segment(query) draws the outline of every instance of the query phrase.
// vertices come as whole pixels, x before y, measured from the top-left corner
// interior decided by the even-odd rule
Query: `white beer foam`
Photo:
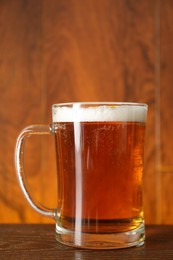
[[[82,107],[81,108],[79,104],[74,104],[73,107],[58,106],[54,106],[53,109],[53,122],[108,122],[112,121],[123,122],[145,122],[146,120],[147,110],[147,106],[128,105],[124,106],[105,106],[107,105],[92,107],[88,107],[86,108]]]

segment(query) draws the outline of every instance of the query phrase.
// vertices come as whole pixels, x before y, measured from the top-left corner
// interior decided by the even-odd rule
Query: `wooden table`
[[[121,249],[111,250],[91,250],[75,249],[68,247],[62,245],[55,240],[55,225],[47,224],[31,224],[25,225],[15,224],[0,224],[0,259],[14,260],[19,259],[31,259],[29,260],[38,259],[53,259],[64,260],[69,259],[80,260],[87,259],[98,260],[121,259],[119,260],[128,259],[138,260],[143,259],[151,260],[160,259],[164,260],[167,259],[173,259],[173,226],[154,226],[154,225],[146,227],[146,242],[144,246],[136,248]]]

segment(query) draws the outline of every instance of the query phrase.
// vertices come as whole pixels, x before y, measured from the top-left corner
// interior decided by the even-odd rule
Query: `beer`
[[[50,126],[46,125],[30,125],[22,130],[16,142],[15,157],[15,162],[16,170],[20,186],[27,200],[34,210],[45,216],[54,218],[56,222],[56,237],[57,241],[70,246],[82,248],[99,249],[125,248],[135,246],[140,246],[144,244],[145,236],[145,231],[142,202],[143,157],[145,124],[146,120],[148,106],[146,104],[121,102],[123,103],[101,103],[84,103],[70,103],[56,104],[52,106],[52,113],[53,121]],[[27,137],[38,135],[51,134],[55,140],[57,169],[58,188],[57,205],[56,209],[49,209],[40,204],[35,202],[29,192],[24,170],[24,144]]]
[[[145,112],[139,108],[130,107],[112,107],[102,106],[94,108],[80,108],[76,110],[71,108],[56,108],[53,119],[55,126],[55,140],[57,156],[58,182],[58,225],[70,231],[90,233],[112,233],[129,231],[138,228],[143,222],[142,191],[143,161],[144,136],[145,128]]]

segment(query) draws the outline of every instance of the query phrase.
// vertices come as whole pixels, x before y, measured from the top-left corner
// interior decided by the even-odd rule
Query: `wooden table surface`
[[[111,250],[92,250],[76,249],[64,246],[59,243],[55,241],[55,226],[51,224],[29,224],[25,225],[17,224],[0,224],[0,259],[14,259],[12,260],[21,259],[53,259],[64,260],[73,259],[77,260],[90,259],[96,260],[111,259],[139,259],[137,260],[144,259],[151,260],[160,259],[164,260],[167,259],[173,259],[173,226],[146,226],[146,241],[144,246],[136,248],[121,249]]]

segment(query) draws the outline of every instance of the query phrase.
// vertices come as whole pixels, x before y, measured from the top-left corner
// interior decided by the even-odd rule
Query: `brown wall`
[[[173,0],[167,0],[36,0],[0,0],[0,130],[0,222],[49,222],[50,220],[43,217],[33,211],[26,202],[17,183],[14,167],[14,149],[17,136],[20,130],[28,124],[51,122],[51,104],[55,103],[73,101],[125,101],[146,102],[149,106],[149,111],[146,135],[144,187],[144,204],[146,223],[173,223],[172,191],[173,187],[173,120],[173,93],[172,89],[173,77],[173,26]],[[56,179],[53,141],[51,137],[32,137],[26,145],[26,174],[35,198],[50,207],[56,207]]]

